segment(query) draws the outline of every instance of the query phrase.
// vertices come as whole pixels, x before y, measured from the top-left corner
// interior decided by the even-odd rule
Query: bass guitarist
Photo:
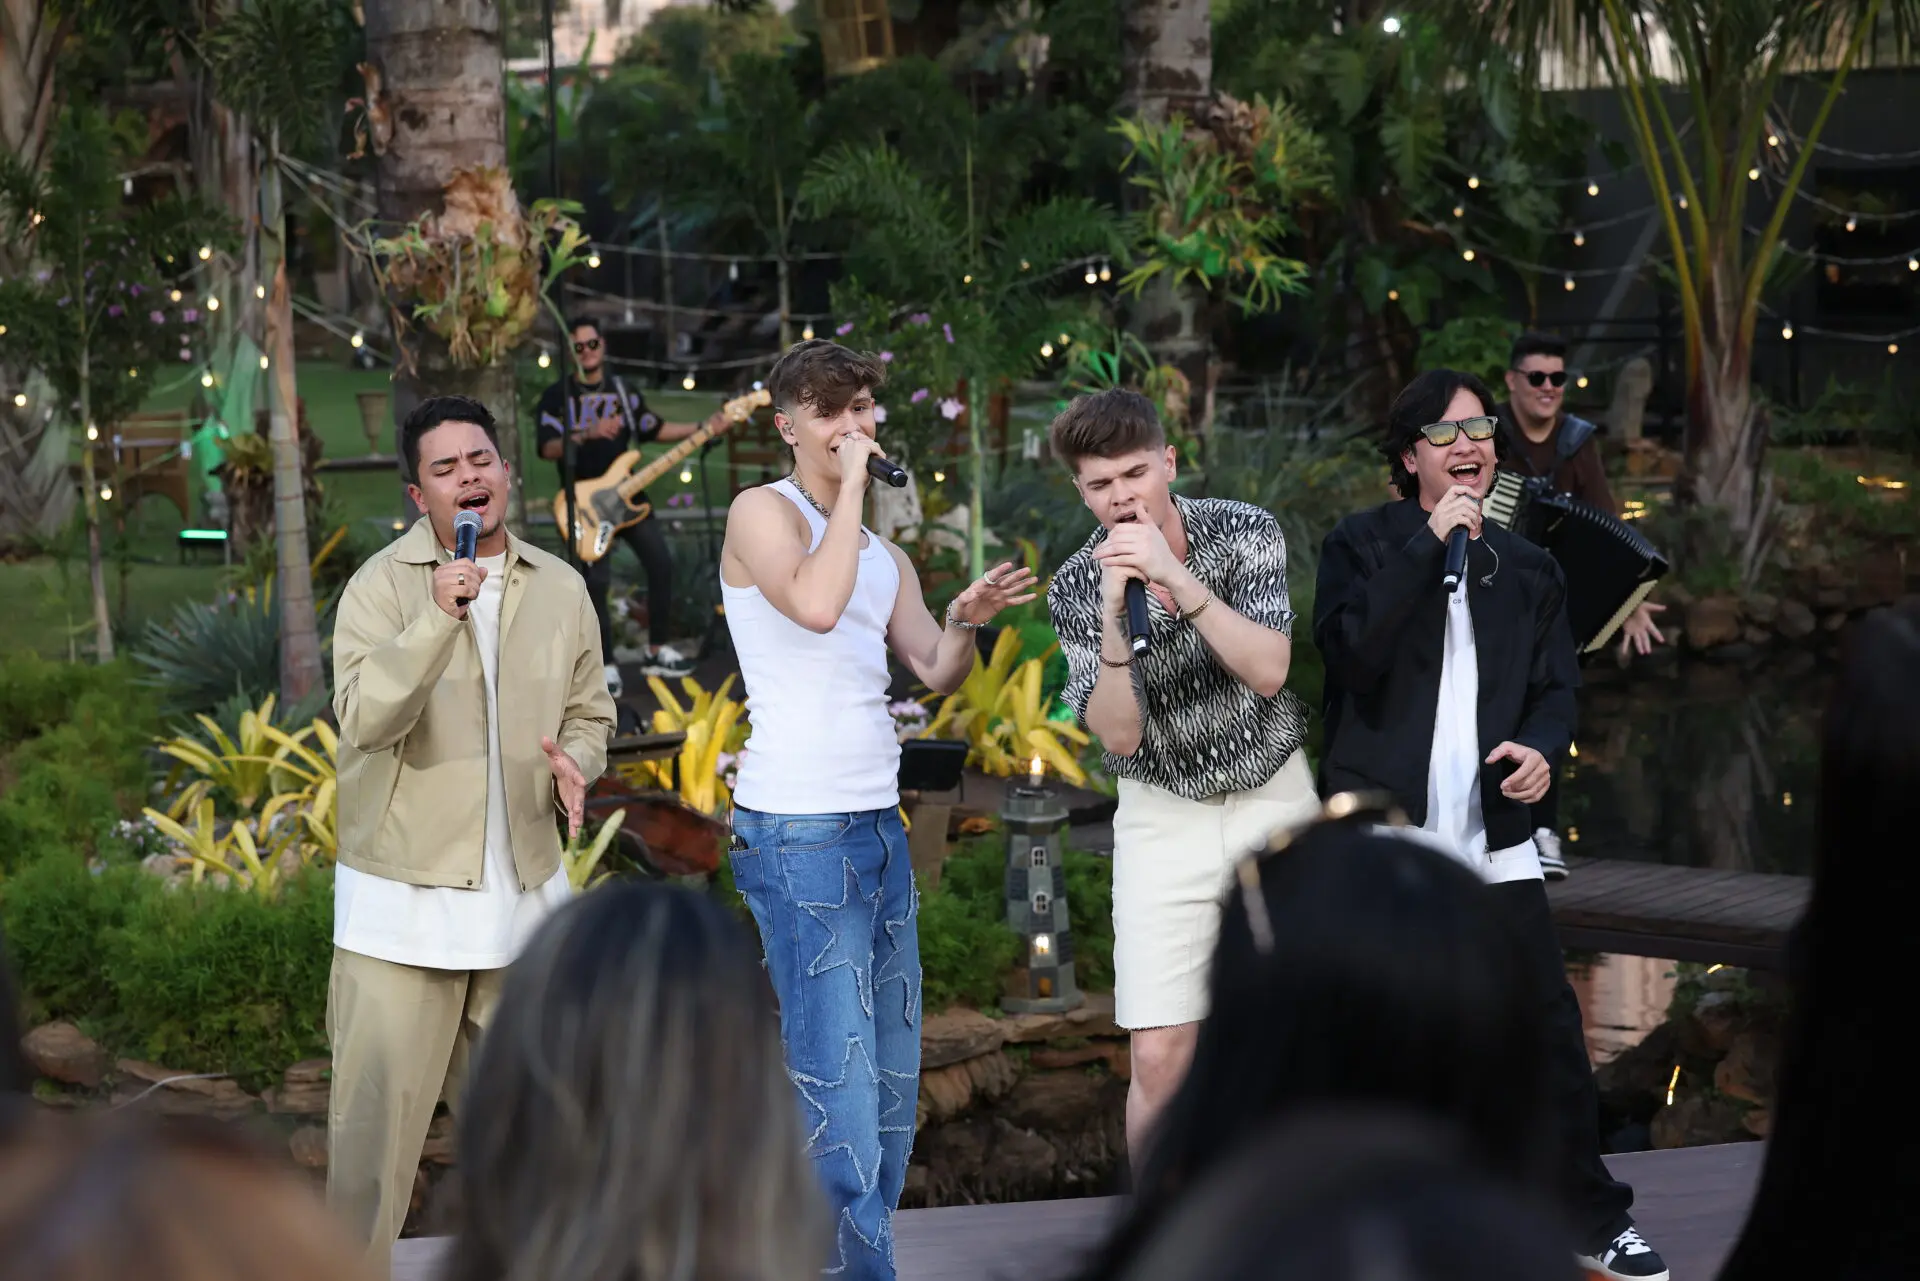
[[[564,450],[566,432],[574,434],[573,479],[578,483],[602,477],[620,455],[644,442],[669,442],[684,439],[700,428],[698,424],[665,422],[648,410],[644,397],[605,370],[605,343],[594,319],[578,318],[571,324],[571,342],[581,376],[564,376],[543,393],[538,408],[537,450],[542,458],[557,462],[563,491],[568,482]],[[615,535],[639,558],[647,580],[650,642],[643,672],[672,679],[689,674],[694,664],[667,643],[670,635],[673,563],[660,522],[649,517]],[[624,688],[614,656],[608,601],[612,560],[611,553],[583,567],[588,591],[600,625],[605,674],[610,692],[617,699]],[[718,413],[705,425],[716,428],[723,420]]]

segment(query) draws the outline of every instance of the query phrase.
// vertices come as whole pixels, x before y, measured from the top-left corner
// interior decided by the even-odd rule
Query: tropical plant
[[[563,851],[563,861],[571,887],[577,892],[582,891],[610,876],[610,872],[597,870],[605,855],[615,842],[626,814],[622,808],[610,814],[585,845],[580,840],[587,832],[586,825],[570,838]]]
[[[284,822],[279,813],[284,803],[277,797],[256,822],[245,818],[224,823],[215,819],[213,798],[204,796],[191,811],[192,827],[150,808],[142,810],[148,821],[174,844],[179,856],[189,862],[192,881],[197,884],[211,875],[219,885],[221,878],[265,899],[277,898],[284,884],[318,856],[318,851],[299,838],[298,825]]]
[[[249,586],[210,602],[188,602],[177,606],[170,620],[149,622],[142,643],[132,656],[149,673],[141,682],[160,691],[164,712],[174,716],[216,712],[217,720],[232,721],[230,702],[237,697],[252,707],[279,688],[280,617],[274,607],[274,585],[271,579],[257,587]],[[324,682],[299,700],[284,707],[283,714],[301,722],[319,714],[329,699]],[[330,623],[334,602],[325,601],[318,612],[323,622]]]
[[[931,181],[889,145],[836,146],[812,165],[799,195],[810,215],[852,218],[861,228],[850,256],[852,283],[834,290],[835,312],[865,319],[855,330],[866,343],[887,346],[909,326],[920,326],[937,361],[915,376],[932,399],[949,398],[962,377],[971,403],[964,406],[969,456],[969,579],[984,573],[985,427],[990,393],[1008,381],[1025,375],[1053,354],[1057,336],[1081,328],[1093,300],[1060,289],[1095,259],[1123,257],[1122,225],[1110,210],[1084,197],[1062,196],[1000,211],[977,209],[971,189],[954,194]],[[880,329],[881,299],[891,300],[893,323]]]
[[[1004,777],[1029,772],[1035,759],[1043,762],[1071,784],[1082,785],[1087,780],[1074,749],[1090,742],[1089,736],[1070,721],[1051,719],[1042,695],[1045,665],[1053,650],[1017,663],[1023,645],[1018,631],[1010,627],[1002,630],[986,663],[975,653],[971,672],[958,690],[944,699],[921,737],[955,737],[969,742],[968,763],[991,775]]]
[[[679,754],[671,761],[644,761],[618,766],[621,776],[633,785],[675,790],[690,807],[704,814],[720,814],[731,805],[730,779],[747,734],[743,704],[728,695],[736,676],[730,675],[711,693],[689,676],[679,682],[689,701],[684,705],[658,676],[650,676],[647,681],[659,704],[651,719],[655,733],[684,732],[686,737]]]
[[[1503,40],[1531,73],[1551,56],[1597,62],[1620,98],[1634,152],[1649,183],[1671,257],[1671,275],[1685,327],[1688,420],[1679,496],[1716,514],[1737,550],[1743,581],[1752,582],[1764,561],[1776,498],[1765,459],[1766,425],[1752,384],[1754,337],[1766,293],[1783,254],[1782,233],[1834,106],[1869,41],[1882,31],[1905,48],[1920,21],[1917,0],[1574,0],[1502,0],[1498,3],[1435,0],[1435,8],[1468,40],[1481,44]],[[1782,100],[1790,76],[1814,89],[1819,101],[1810,116],[1790,112]],[[1669,103],[1669,84],[1676,80],[1684,97],[1687,134]],[[1788,134],[1788,119],[1806,120],[1798,138]],[[1757,198],[1763,217],[1758,231],[1749,229]],[[1655,62],[1661,48],[1672,50],[1671,64]]]

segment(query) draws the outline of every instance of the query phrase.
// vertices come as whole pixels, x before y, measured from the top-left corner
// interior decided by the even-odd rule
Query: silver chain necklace
[[[824,506],[809,492],[799,480],[796,471],[787,477],[795,488],[814,508],[825,519],[831,519],[831,511]]]

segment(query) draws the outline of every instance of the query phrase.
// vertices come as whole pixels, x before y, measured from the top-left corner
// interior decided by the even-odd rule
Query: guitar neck
[[[616,487],[623,500],[630,500],[662,475],[709,441],[715,434],[712,429],[702,427],[659,458],[633,473]]]

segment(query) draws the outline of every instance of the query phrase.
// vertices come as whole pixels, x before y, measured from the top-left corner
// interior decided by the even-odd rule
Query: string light
[[[1040,353],[1043,358],[1050,358],[1054,353],[1054,348],[1052,342],[1043,342],[1040,348]]]
[[[691,470],[687,468],[683,468],[679,474],[679,479],[682,484],[689,484],[692,480],[692,475]]]
[[[802,331],[802,336],[803,340],[811,341],[815,337],[814,329],[809,321],[804,327]]]
[[[1581,389],[1585,389],[1589,384],[1588,376],[1582,375],[1576,379],[1576,386]]]
[[[176,288],[170,291],[169,296],[170,301],[177,304],[182,300],[182,292]]]
[[[25,408],[28,403],[28,396],[23,392],[18,392],[13,398],[13,402],[16,408]]]
[[[112,487],[109,485],[101,488],[99,492],[99,496],[102,501],[111,501],[113,496]]]
[[[1569,757],[1576,760],[1579,756],[1577,742],[1570,742],[1569,747]]]
[[[98,438],[98,432],[97,425],[90,423],[86,430],[86,436],[89,441],[96,441]]]
[[[1025,271],[1030,270],[1031,263],[1026,259],[1022,259],[1020,263],[1020,270]]]
[[[1722,969],[1726,968],[1724,963],[1716,963],[1709,966],[1705,972],[1706,974],[1710,975],[1717,972]]]
[[[31,225],[36,227],[45,221],[44,214],[37,211],[32,213],[30,221]]]
[[[587,266],[591,269],[598,269],[601,265],[601,258],[597,251],[589,252],[586,262]]]
[[[695,377],[693,372],[690,368],[682,380],[682,384],[683,390],[690,391],[695,390]]]
[[[1564,280],[1564,290],[1571,293],[1576,287],[1574,278],[1569,274]]]
[[[1084,275],[1085,284],[1093,285],[1097,282],[1098,278],[1095,267],[1089,262]]]
[[[1756,166],[1749,168],[1747,175],[1750,181],[1758,181],[1760,174],[1760,169]]]
[[[123,180],[123,196],[131,196],[133,193],[133,181],[131,177],[128,177]]]
[[[136,379],[139,375],[139,371],[137,367],[128,368],[127,375],[128,379]]]
[[[1103,261],[1098,274],[1101,282],[1108,282],[1111,278],[1111,273],[1110,268],[1107,262]]]
[[[4,323],[0,323],[0,336],[4,336],[7,332],[7,327]]]
[[[1907,266],[1909,271],[1920,271],[1920,259],[1910,257],[1908,261]]]
[[[356,331],[350,339],[350,346],[355,349],[361,349],[364,345],[364,336],[362,332]]]
[[[1573,234],[1573,243],[1575,247],[1583,247],[1585,243],[1584,233],[1580,230],[1576,230]]]
[[[1463,260],[1470,262],[1475,261],[1475,251],[1470,248],[1463,251]]]
[[[1777,135],[1770,133],[1767,139],[1767,145],[1770,147],[1777,147],[1781,144]]]
[[[262,371],[269,369],[269,358],[266,354],[262,354],[259,358],[259,366]]]
[[[551,358],[548,352],[544,349],[539,352],[537,359],[538,368],[545,369],[551,365]]]
[[[1470,176],[1467,182],[1469,189],[1477,189],[1480,185],[1480,180],[1477,176]]]
[[[266,295],[266,291],[263,284],[256,284],[254,292],[257,299],[264,299]]]
[[[1464,208],[1460,205],[1455,205],[1452,210],[1452,214],[1454,218],[1459,219],[1464,217]]]
[[[1063,348],[1069,345],[1071,341],[1071,336],[1063,331],[1059,336],[1058,340],[1059,346]]]
[[[200,382],[203,388],[211,388],[214,384],[215,379],[210,371],[201,373]]]
[[[1599,193],[1599,187],[1597,182],[1590,180],[1587,187],[1587,194],[1591,197],[1596,197]]]
[[[1858,221],[1856,215],[1850,215],[1846,223],[1845,228],[1848,232],[1852,232],[1856,230]]]
[[[1784,340],[1791,340],[1795,334],[1790,323],[1783,324],[1781,335]]]
[[[206,245],[202,245],[197,252],[198,258],[202,261],[206,261],[210,259],[212,254],[211,246]]]
[[[739,264],[737,260],[730,260],[728,270],[729,281],[737,281],[739,278]]]
[[[1389,15],[1382,20],[1382,30],[1389,35],[1398,35],[1402,28],[1401,20],[1397,16]]]
[[[1390,289],[1387,296],[1390,301],[1399,301],[1399,294],[1397,289]]]
[[[1789,791],[1782,794],[1782,806],[1789,808],[1793,805],[1793,794]]]
[[[936,469],[933,473],[933,479],[936,484],[945,482],[946,477],[944,471]]]
[[[1888,345],[1887,350],[1889,355],[1894,355],[1898,354],[1899,348],[1897,343],[1891,342]]]
[[[219,311],[220,306],[220,300],[214,296],[209,296],[206,302],[207,309],[211,312]]]
[[[1678,197],[1678,205],[1681,210],[1687,210],[1689,206],[1687,197],[1683,194]]]
[[[963,284],[971,284],[973,279],[972,275],[970,273],[963,275]]]

